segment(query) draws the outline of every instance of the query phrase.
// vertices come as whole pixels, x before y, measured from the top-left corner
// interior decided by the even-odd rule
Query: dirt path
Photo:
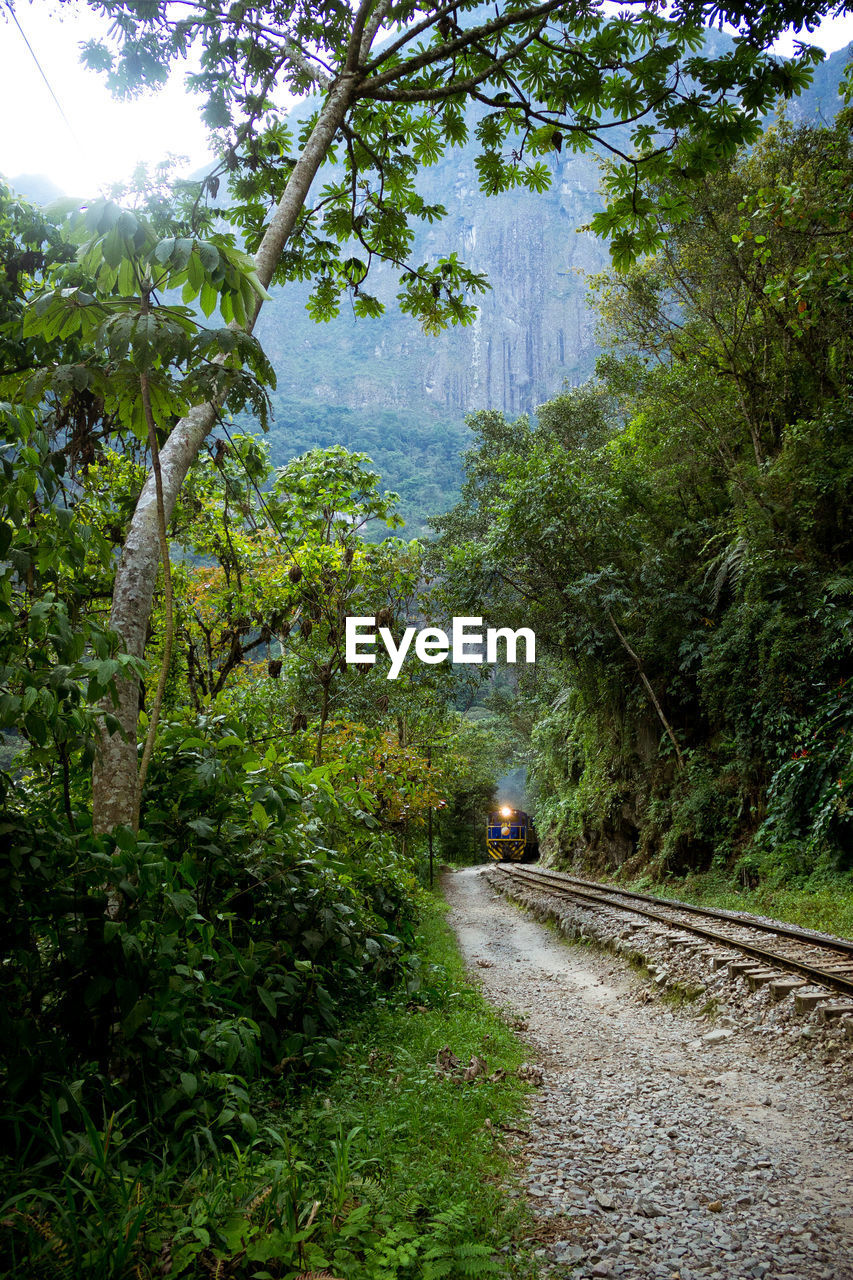
[[[637,999],[647,983],[613,955],[568,944],[492,891],[480,867],[448,874],[443,881],[460,946],[489,999],[527,1020],[526,1039],[535,1046],[546,1069],[545,1084],[533,1097],[527,1188],[539,1225],[542,1262],[560,1277],[642,1277],[646,1280],[853,1280],[853,1128],[818,1066],[786,1071],[745,1033],[714,1046],[698,1042],[689,1013]]]

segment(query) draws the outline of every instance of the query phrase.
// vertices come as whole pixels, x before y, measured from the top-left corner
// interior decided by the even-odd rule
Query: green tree
[[[358,676],[345,659],[345,616],[383,611],[389,626],[420,581],[420,547],[392,537],[372,545],[363,537],[369,526],[400,527],[396,495],[379,490],[379,477],[364,454],[349,454],[342,446],[312,450],[272,474],[266,453],[251,436],[221,441],[205,463],[191,471],[184,505],[194,508],[181,537],[193,554],[216,558],[217,565],[193,570],[189,575],[184,619],[190,691],[197,706],[220,693],[230,673],[262,645],[276,650],[267,667],[276,680],[283,673],[294,701],[294,724],[317,720],[315,763],[322,759],[325,724],[338,703],[338,693]]]
[[[104,42],[90,44],[85,57],[124,92],[164,82],[172,63],[199,49],[202,67],[191,81],[206,97],[205,118],[224,135],[223,169],[240,203],[230,211],[254,256],[260,284],[309,277],[315,281],[312,305],[318,318],[332,313],[347,290],[359,315],[376,314],[380,305],[363,288],[371,261],[377,256],[397,264],[401,272],[401,305],[431,329],[471,318],[466,294],[484,284],[452,256],[416,267],[408,262],[413,221],[442,215],[416,194],[416,171],[468,136],[464,105],[472,99],[487,108],[476,128],[482,150],[477,166],[483,188],[494,192],[522,182],[537,190],[549,182],[547,155],[568,145],[585,151],[599,141],[615,160],[609,175],[610,207],[595,225],[612,236],[620,261],[655,243],[654,202],[640,193],[639,174],[677,176],[688,183],[733,154],[738,144],[755,137],[761,112],[778,93],[791,94],[807,81],[811,53],[788,61],[768,55],[769,42],[791,21],[811,21],[824,10],[820,4],[769,6],[751,3],[722,9],[687,2],[665,16],[653,2],[626,16],[552,0],[482,13],[474,0],[455,1],[424,10],[380,0],[364,0],[352,9],[335,4],[262,9],[216,4],[173,10],[165,2],[146,7],[112,0],[98,7],[114,20],[115,49]],[[111,622],[130,654],[141,656],[159,559],[158,537],[150,519],[156,478],[151,477],[129,528],[115,584]],[[105,739],[95,779],[96,822],[105,828],[128,817],[135,689],[122,693],[121,732]],[[162,452],[163,508],[168,522],[185,476],[216,420],[216,399],[198,406],[173,426]],[[315,93],[295,142],[274,105],[274,92]],[[739,27],[734,49],[719,56],[703,50],[705,16],[710,13]],[[326,159],[338,159],[344,167],[307,203],[314,180]],[[687,195],[672,198],[673,216],[687,216]],[[260,297],[244,319],[250,332],[260,308]],[[218,172],[203,184],[209,195],[218,191]]]
[[[118,722],[97,707],[106,690],[115,691],[115,676],[136,662],[117,653],[118,639],[90,605],[111,586],[112,541],[77,501],[75,466],[79,465],[84,429],[95,414],[93,398],[75,389],[72,405],[50,398],[45,404],[0,398],[0,692],[0,728],[6,739],[2,766],[7,769],[16,748],[27,747],[32,765],[61,778],[62,808],[73,827],[71,774],[80,762],[92,764],[98,727]],[[81,353],[77,334],[67,332],[48,341],[26,322],[33,292],[74,263],[74,252],[53,221],[19,199],[0,182],[0,252],[5,268],[0,294],[0,374],[6,374],[5,393],[16,388],[49,353],[63,361],[70,386]],[[0,775],[4,797],[8,792],[8,776]]]
[[[25,369],[3,380],[19,402],[37,406],[50,394],[65,409],[82,395],[118,438],[135,435],[149,445],[154,483],[147,498],[138,500],[134,513],[157,537],[158,560],[163,564],[166,605],[166,636],[161,673],[141,765],[137,774],[134,728],[120,757],[124,773],[112,776],[106,792],[106,827],[121,819],[137,824],[142,787],[148,768],[172,644],[173,622],[171,576],[164,493],[167,485],[160,463],[157,420],[173,420],[195,403],[213,400],[238,411],[249,402],[265,422],[266,401],[255,373],[268,381],[274,378],[255,340],[240,327],[254,298],[265,293],[246,255],[235,247],[232,236],[163,236],[148,219],[102,198],[81,212],[73,201],[59,202],[50,212],[64,222],[57,233],[77,250],[72,262],[48,273],[23,314],[22,338],[38,340],[49,351],[51,342],[77,340],[77,360],[72,364],[52,356],[40,369]],[[137,700],[135,681],[118,680],[117,718],[123,729],[136,721]],[[238,327],[208,328],[186,304],[197,298],[208,315],[218,306],[238,321]],[[181,288],[183,305],[161,299],[161,294]],[[121,795],[120,809],[115,812],[108,805]]]
[[[662,247],[656,257],[598,284],[606,334],[613,351],[599,363],[600,384],[568,393],[542,408],[536,426],[491,414],[474,417],[480,441],[468,460],[463,504],[440,521],[447,588],[467,611],[493,613],[533,627],[557,677],[545,689],[533,748],[567,839],[591,842],[604,830],[623,857],[641,844],[647,855],[665,853],[671,867],[696,866],[761,831],[770,848],[809,835],[810,861],[843,848],[849,751],[846,726],[850,635],[851,477],[849,296],[851,152],[848,111],[832,129],[781,127],[698,190],[692,222],[661,216]]]

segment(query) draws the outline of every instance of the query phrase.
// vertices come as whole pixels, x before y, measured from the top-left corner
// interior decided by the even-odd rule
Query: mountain
[[[324,325],[313,322],[304,308],[309,288],[292,285],[276,291],[261,313],[257,332],[279,376],[269,441],[277,466],[310,447],[340,443],[371,456],[387,487],[400,493],[409,537],[426,533],[428,518],[455,502],[460,476],[460,455],[470,442],[464,415],[479,409],[496,408],[511,416],[530,411],[568,384],[579,384],[591,375],[596,357],[595,319],[586,302],[586,276],[605,268],[609,261],[606,246],[589,232],[578,231],[600,207],[599,172],[595,159],[569,154],[552,157],[553,183],[542,195],[519,191],[487,198],[479,192],[474,165],[475,144],[449,151],[434,167],[421,171],[420,190],[427,202],[444,204],[448,217],[418,231],[412,260],[419,262],[453,251],[472,268],[485,273],[492,286],[481,302],[476,322],[430,338],[395,305],[396,273],[381,266],[371,276],[369,288],[388,305],[383,318],[357,321],[348,311]],[[811,88],[786,107],[791,119],[830,122],[842,105],[838,87],[850,52],[842,49],[816,68]],[[43,203],[61,193],[45,175],[20,175],[10,181],[24,195]],[[726,45],[730,37],[711,31],[708,43]]]
[[[287,286],[265,310],[257,333],[280,374],[282,395],[353,408],[419,408],[433,417],[464,414],[474,408],[495,407],[513,415],[533,408],[567,379],[576,380],[588,377],[595,354],[592,319],[584,301],[582,273],[600,270],[607,261],[606,247],[590,233],[575,230],[600,207],[598,168],[593,160],[571,156],[552,164],[552,189],[537,196],[522,190],[486,198],[478,192],[474,167],[475,146],[453,152],[424,174],[418,189],[427,201],[443,203],[448,217],[417,232],[413,260],[419,263],[454,251],[472,268],[487,273],[491,286],[472,325],[455,327],[436,337],[425,337],[416,322],[401,314],[394,300],[396,281],[391,271],[381,266],[371,275],[370,287],[389,307],[379,320],[357,320],[349,313],[317,326],[303,309],[309,289]]]
[[[812,83],[806,92],[788,103],[787,114],[794,122],[811,122],[830,125],[844,104],[840,92],[840,86],[845,67],[853,58],[853,42],[845,48],[837,51],[814,69]]]
[[[473,146],[451,154],[425,174],[419,189],[426,200],[444,203],[448,216],[418,233],[413,260],[423,261],[454,251],[469,265],[487,275],[492,287],[482,299],[476,321],[431,338],[397,308],[394,273],[380,266],[369,287],[389,305],[383,318],[364,321],[345,313],[325,324],[315,324],[304,309],[308,288],[282,290],[264,309],[257,333],[279,375],[271,440],[276,464],[306,448],[338,442],[371,455],[387,486],[399,492],[411,535],[423,533],[427,517],[452,505],[459,483],[459,458],[469,442],[464,416],[475,409],[493,407],[512,415],[532,410],[568,381],[581,382],[591,374],[596,354],[592,316],[585,300],[583,273],[600,270],[607,261],[606,248],[591,234],[575,230],[599,207],[598,170],[593,161],[574,157],[556,163],[551,191],[541,195],[517,192],[487,199],[477,191]]]
[[[397,308],[395,274],[383,267],[371,274],[370,287],[388,306],[383,318],[359,321],[347,313],[319,326],[305,312],[308,287],[289,286],[264,307],[257,332],[279,376],[270,439],[276,464],[310,447],[338,442],[370,454],[388,487],[400,492],[409,535],[424,533],[429,515],[444,510],[455,501],[460,472],[459,454],[469,445],[465,414],[490,407],[514,415],[532,411],[568,383],[579,384],[592,374],[597,351],[594,317],[586,301],[586,275],[602,270],[610,262],[606,246],[591,233],[577,230],[602,206],[596,160],[571,154],[552,157],[553,182],[548,193],[517,191],[487,198],[479,192],[474,166],[475,146],[468,143],[423,172],[419,188],[426,201],[444,204],[448,217],[418,231],[412,258],[417,263],[454,250],[471,267],[486,274],[491,284],[474,323],[431,338]],[[791,119],[831,121],[842,105],[838,87],[849,54],[842,49],[816,69],[812,87],[786,108]],[[729,38],[713,31],[708,38],[722,44]]]
[[[5,179],[15,192],[27,200],[39,205],[45,205],[65,194],[48,176],[42,174],[32,174],[26,173]]]

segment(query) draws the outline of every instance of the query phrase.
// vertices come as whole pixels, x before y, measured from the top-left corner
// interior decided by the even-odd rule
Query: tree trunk
[[[646,674],[641,660],[629,643],[616,622],[612,612],[608,609],[606,615],[620,642],[636,665],[640,679],[649,697],[665,731],[671,742],[675,752],[678,771],[684,771],[684,759],[680,746],[673,730],[663,711],[662,707]]]
[[[322,762],[325,727],[328,719],[329,707],[329,699],[331,675],[322,682],[322,699],[317,742],[315,752],[314,763],[318,767]]]
[[[134,512],[115,579],[110,625],[121,636],[123,651],[142,658],[160,557],[155,478],[149,473]],[[264,287],[268,286],[318,171],[354,97],[358,78],[355,72],[344,72],[331,87],[313,130],[296,165],[255,256],[256,271]],[[118,679],[118,708],[113,708],[123,732],[101,736],[93,774],[93,812],[95,831],[107,832],[117,825],[133,823],[137,781],[138,679]],[[216,421],[218,405],[210,403],[194,407],[173,429],[160,454],[164,514],[168,524],[187,473]],[[251,332],[261,306],[260,299],[247,327]]]

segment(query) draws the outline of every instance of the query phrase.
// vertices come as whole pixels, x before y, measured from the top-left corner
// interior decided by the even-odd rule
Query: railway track
[[[837,993],[847,998],[847,1003],[831,1007],[832,1016],[853,1013],[853,942],[826,938],[813,932],[721,910],[706,908],[585,880],[563,873],[499,863],[496,868],[506,876],[559,897],[570,899],[589,909],[615,911],[642,918],[657,925],[692,935],[725,950],[719,961],[729,964],[730,971],[742,973],[754,988],[769,982],[782,995],[808,986],[824,990],[803,994],[800,998],[812,1007],[820,1005],[822,998]],[[725,953],[738,952],[744,959],[726,961]]]

